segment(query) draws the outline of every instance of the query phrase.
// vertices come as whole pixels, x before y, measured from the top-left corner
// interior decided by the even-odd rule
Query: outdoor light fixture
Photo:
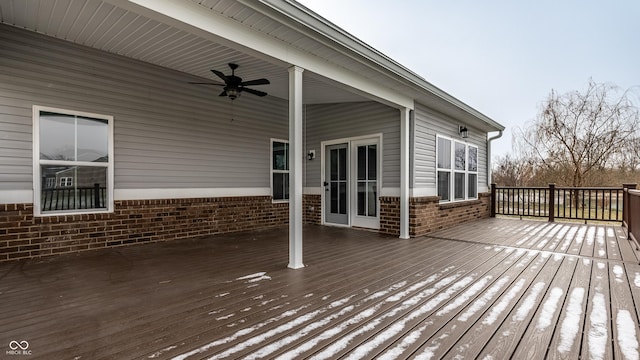
[[[232,100],[236,99],[239,95],[237,88],[231,87],[227,87],[226,89],[226,93],[228,97]]]
[[[462,138],[468,138],[468,129],[464,126],[459,126],[459,134],[460,134]]]

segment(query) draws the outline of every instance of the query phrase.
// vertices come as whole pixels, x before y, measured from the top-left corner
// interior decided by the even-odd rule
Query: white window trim
[[[33,176],[32,183],[34,216],[42,217],[100,213],[112,213],[114,210],[114,147],[113,124],[114,120],[113,116],[85,112],[65,109],[34,105],[32,109],[33,127]],[[107,201],[106,208],[100,209],[84,209],[65,211],[42,212],[41,205],[41,198],[42,182],[40,169],[40,165],[45,164],[59,164],[61,161],[51,160],[40,160],[40,128],[39,116],[41,111],[59,113],[74,116],[80,116],[106,120],[108,125],[108,162],[100,165],[92,162],[73,162],[77,165],[97,166],[103,166],[107,168]]]
[[[274,142],[279,142],[289,144],[289,141],[287,140],[275,138],[271,138],[269,143],[270,153],[270,161],[269,165],[270,171],[270,192],[272,199],[272,203],[289,203],[289,199],[274,199],[273,194],[274,194],[273,189],[274,191],[273,184],[273,173],[283,173],[290,174],[290,165],[288,170],[277,170],[273,169],[273,146]]]
[[[449,200],[440,200],[440,203],[449,203],[460,202],[478,199],[478,186],[479,182],[478,169],[478,165],[479,147],[466,141],[461,140],[446,136],[437,134],[435,145],[436,149],[435,166],[435,171],[436,193],[437,195],[438,179],[438,172],[442,171],[450,173],[449,186]],[[450,141],[451,150],[451,168],[447,169],[438,167],[439,148],[438,143],[440,138]],[[455,143],[465,144],[465,170],[455,170]],[[455,173],[465,173],[464,195],[464,199],[455,199]],[[476,171],[469,171],[469,166],[468,156],[470,147],[476,148]],[[476,197],[469,197],[468,191],[469,183],[469,174],[476,174]]]

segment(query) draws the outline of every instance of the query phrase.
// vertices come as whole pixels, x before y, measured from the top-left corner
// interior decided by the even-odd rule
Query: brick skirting
[[[142,243],[174,240],[198,236],[261,229],[288,224],[288,203],[273,203],[271,196],[250,196],[248,197],[235,197],[115,201],[113,213],[34,217],[32,204],[18,204],[0,205],[0,261],[30,258]],[[320,223],[320,196],[304,195],[305,212],[302,219],[306,223]]]
[[[447,228],[457,224],[483,218],[488,218],[490,214],[490,193],[481,193],[478,200],[474,200],[459,202],[440,204],[438,196],[411,198],[409,202],[409,232],[411,237],[420,236],[438,230]],[[400,225],[400,201],[399,197],[380,197],[380,232],[393,235],[399,235]]]

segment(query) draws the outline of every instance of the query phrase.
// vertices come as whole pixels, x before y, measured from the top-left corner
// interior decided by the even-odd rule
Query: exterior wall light
[[[468,138],[468,129],[464,126],[459,126],[459,134],[460,134],[462,138]]]

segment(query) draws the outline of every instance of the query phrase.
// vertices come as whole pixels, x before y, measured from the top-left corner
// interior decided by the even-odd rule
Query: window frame
[[[269,165],[270,171],[270,191],[272,199],[272,203],[288,203],[290,198],[278,199],[274,198],[274,184],[273,182],[274,174],[278,173],[283,174],[287,174],[290,181],[290,156],[287,159],[287,169],[285,170],[274,169],[273,163],[274,159],[274,144],[275,142],[287,144],[287,147],[289,147],[289,141],[284,139],[272,138],[270,140],[270,161]],[[290,148],[288,153],[290,154]]]
[[[43,106],[33,105],[32,109],[33,131],[33,176],[32,180],[34,216],[40,217],[73,215],[82,214],[111,213],[114,211],[114,133],[113,129],[114,117],[109,115],[99,114],[73,110]],[[57,113],[63,115],[81,117],[85,117],[107,121],[107,142],[108,162],[94,162],[58,160],[40,160],[40,116],[41,112]],[[41,165],[82,166],[100,168],[106,168],[107,172],[106,180],[107,196],[105,208],[64,210],[54,211],[42,211],[41,197],[43,186],[47,185],[46,180],[41,177]],[[60,184],[61,178],[56,185]]]
[[[439,178],[441,172],[445,172],[449,174],[448,189],[448,199],[440,200],[441,203],[449,203],[466,201],[478,199],[478,185],[479,181],[478,170],[478,161],[479,147],[474,144],[447,136],[436,134],[436,138],[435,145],[436,149],[435,154],[435,177],[436,191],[438,194]],[[439,145],[441,139],[449,141],[449,152],[451,157],[449,162],[450,168],[441,168],[438,159],[442,150]],[[464,145],[464,170],[456,168],[456,144]],[[456,198],[456,174],[463,174],[464,182],[462,185],[464,196],[461,198]],[[476,167],[475,171],[469,170],[471,162],[469,161],[470,149],[474,147],[476,156],[475,163]],[[469,196],[470,175],[475,175],[475,186],[476,192],[475,196]]]

